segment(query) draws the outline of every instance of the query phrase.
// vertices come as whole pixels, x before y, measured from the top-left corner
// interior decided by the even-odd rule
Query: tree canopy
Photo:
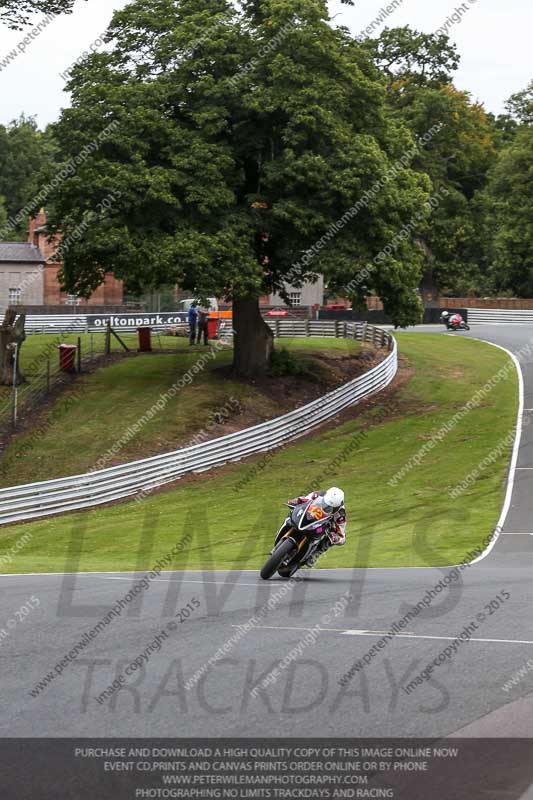
[[[0,0],[0,21],[12,28],[20,29],[31,20],[32,16],[37,13],[58,15],[71,12],[74,5],[75,0]]]
[[[523,126],[516,136],[514,141],[504,150],[491,174],[485,195],[486,213],[486,231],[492,255],[490,273],[494,291],[512,294],[521,297],[533,297],[533,127],[529,124]]]
[[[497,142],[504,136],[496,133],[495,125],[480,104],[472,102],[468,93],[457,90],[453,84],[453,73],[458,65],[457,51],[446,36],[420,33],[408,27],[384,31],[378,39],[367,44],[376,62],[385,72],[388,106],[392,115],[403,122],[415,136],[419,136],[432,125],[440,123],[440,131],[422,151],[413,166],[430,177],[435,192],[444,187],[448,192],[421,233],[426,255],[425,269],[427,282],[442,293],[476,293],[486,281],[487,264],[483,260],[486,251],[482,244],[483,214],[479,194],[486,184],[488,173],[497,156]]]
[[[439,86],[450,82],[452,73],[457,69],[460,59],[455,45],[451,44],[447,36],[439,34],[425,34],[407,26],[391,29],[385,28],[378,38],[366,40],[366,45],[387,80],[389,91],[395,90],[399,96],[410,86]],[[401,103],[396,97],[396,104]]]
[[[0,196],[4,197],[8,217],[16,217],[22,209],[31,205],[40,188],[45,175],[54,173],[55,147],[49,131],[41,132],[33,118],[22,116],[6,126],[0,124]],[[19,224],[10,230],[9,240],[25,239],[27,234],[27,214]],[[0,224],[0,231],[4,228]]]
[[[507,104],[507,109],[512,117],[522,124],[533,125],[533,80],[531,80],[526,89],[512,95]]]
[[[313,0],[275,0],[245,4],[241,14],[226,0],[137,0],[115,15],[108,34],[113,51],[94,55],[74,69],[70,85],[73,106],[65,111],[54,132],[66,160],[74,157],[115,121],[117,127],[66,181],[53,199],[51,230],[75,231],[89,214],[91,222],[66,254],[64,280],[70,291],[88,295],[101,281],[103,270],[111,269],[132,291],[172,281],[198,292],[257,305],[259,296],[322,274],[340,290],[349,285],[353,295],[376,289],[397,321],[417,321],[420,311],[416,296],[423,253],[411,237],[403,237],[389,253],[381,253],[406,223],[426,218],[431,185],[426,175],[411,169],[408,160],[391,175],[391,167],[413,147],[413,136],[387,113],[382,78],[367,51],[344,30],[330,27],[326,3]],[[382,179],[383,186],[350,216],[346,213]],[[311,259],[309,253],[324,236],[334,240]],[[109,209],[96,212],[112,193]]]

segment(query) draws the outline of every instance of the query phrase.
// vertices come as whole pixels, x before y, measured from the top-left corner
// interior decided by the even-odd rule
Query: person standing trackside
[[[188,313],[189,335],[189,345],[191,346],[195,344],[196,338],[196,331],[198,318],[197,303],[193,302],[189,308]]]
[[[208,327],[209,309],[202,305],[199,305],[197,309],[198,313],[198,332],[197,343],[200,344],[203,334],[204,341],[204,345],[208,345]]]

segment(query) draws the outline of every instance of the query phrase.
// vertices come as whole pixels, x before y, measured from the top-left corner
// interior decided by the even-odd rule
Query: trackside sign
[[[117,314],[87,315],[87,322],[90,327],[100,328],[105,328],[109,321],[112,328],[135,329],[139,327],[157,327],[167,325],[173,325],[182,324],[187,322],[187,314],[183,312],[174,312],[170,313],[155,313]]]

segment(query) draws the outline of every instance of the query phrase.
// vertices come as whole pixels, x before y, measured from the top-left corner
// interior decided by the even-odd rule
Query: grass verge
[[[194,437],[201,434],[200,442],[278,415],[346,381],[342,367],[348,376],[355,370],[363,371],[367,369],[359,343],[341,340],[323,341],[301,340],[290,343],[296,365],[303,365],[303,377],[293,375],[251,384],[235,380],[230,373],[231,350],[200,347],[189,348],[187,340],[173,338],[169,343],[176,352],[127,357],[74,380],[58,395],[31,416],[25,430],[11,438],[0,463],[0,485],[6,487],[78,474],[167,452],[195,443]],[[165,394],[175,384],[180,389],[171,397]],[[180,381],[185,376],[191,378],[190,382]],[[155,408],[153,415],[146,413]]]
[[[348,516],[348,544],[330,551],[320,562],[321,567],[357,567],[445,565],[460,562],[494,530],[503,500],[510,446],[499,447],[515,425],[517,409],[517,381],[514,372],[495,387],[481,405],[470,412],[432,451],[395,486],[388,483],[402,466],[509,360],[505,352],[478,341],[430,334],[399,334],[404,382],[394,395],[379,398],[322,433],[264,458],[261,470],[258,459],[180,482],[176,487],[144,500],[3,529],[0,533],[1,552],[8,553],[25,534],[30,538],[5,569],[9,572],[148,569],[190,530],[194,538],[174,564],[176,568],[234,569],[257,568],[263,563],[283,514],[282,503],[290,496],[331,483],[346,489]],[[453,501],[448,493],[498,447],[498,455],[469,489]],[[73,560],[67,555],[76,541],[80,554]],[[242,479],[249,481],[239,490]]]

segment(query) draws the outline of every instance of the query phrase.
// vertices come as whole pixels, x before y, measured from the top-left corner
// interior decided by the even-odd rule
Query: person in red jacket
[[[333,525],[324,542],[307,561],[306,564],[311,567],[315,565],[319,557],[325,553],[332,546],[343,546],[346,541],[346,528],[347,524],[345,502],[345,494],[343,490],[336,487],[332,487],[326,491],[314,491],[304,496],[300,496],[288,501],[289,506],[294,506],[314,500],[319,497],[323,497],[325,510],[333,514]]]

